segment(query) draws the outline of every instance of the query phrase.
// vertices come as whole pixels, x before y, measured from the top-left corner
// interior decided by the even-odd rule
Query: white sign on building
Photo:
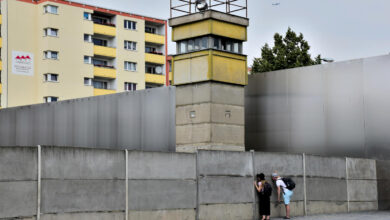
[[[16,51],[12,51],[12,73],[20,75],[33,76],[34,74],[34,56],[32,53],[26,52]]]

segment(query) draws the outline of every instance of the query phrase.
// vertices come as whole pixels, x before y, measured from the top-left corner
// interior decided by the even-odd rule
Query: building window
[[[155,27],[151,27],[145,26],[145,32],[148,33],[156,34],[156,28]]]
[[[163,68],[162,66],[158,66],[147,64],[145,67],[145,72],[151,74],[159,74],[159,75],[163,74]]]
[[[125,82],[124,85],[125,88],[123,89],[126,91],[136,91],[136,88],[137,84],[135,83],[131,83]]]
[[[92,79],[90,78],[84,78],[84,85],[87,86],[92,86]]]
[[[85,11],[83,16],[85,20],[92,20],[92,18],[91,13],[86,12]]]
[[[58,82],[58,74],[44,74],[45,83],[46,82]]]
[[[124,65],[124,69],[130,71],[137,71],[137,63],[125,61]]]
[[[45,50],[44,55],[46,59],[50,59],[57,60],[58,58],[58,52],[52,51],[46,51]]]
[[[197,38],[186,40],[181,41],[177,43],[177,53],[181,54],[190,52],[195,51],[207,49],[212,49],[241,54],[242,54],[242,42],[237,40],[227,38],[217,37],[213,37],[209,36],[211,37],[205,37]]]
[[[92,61],[94,66],[106,67],[113,68],[115,67],[111,66],[108,66],[108,61],[99,59],[93,59],[93,61]]]
[[[108,41],[103,39],[93,38],[93,41],[94,45],[102,46],[107,47],[108,43]]]
[[[92,41],[92,35],[86,34],[84,34],[84,41],[87,42],[91,43]]]
[[[51,5],[48,5],[44,6],[44,11],[45,13],[58,14],[58,7],[56,6]]]
[[[135,51],[136,49],[137,44],[136,42],[128,41],[124,41],[124,48],[128,50],[131,50]]]
[[[87,64],[92,64],[92,57],[88,56],[84,56],[84,63]]]
[[[58,97],[54,97],[50,96],[48,97],[44,97],[44,101],[45,103],[56,102],[58,101]]]
[[[93,80],[93,87],[97,89],[108,89],[108,83],[104,81],[101,81]]]
[[[44,31],[44,35],[46,36],[50,36],[57,37],[58,35],[58,29],[50,28],[45,28]]]
[[[137,23],[133,21],[125,20],[124,21],[124,28],[127,29],[132,30],[136,30],[136,25]]]

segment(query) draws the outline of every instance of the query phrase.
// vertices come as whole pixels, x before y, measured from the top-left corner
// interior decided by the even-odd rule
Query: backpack
[[[260,193],[265,196],[271,196],[272,194],[272,186],[267,182],[265,182],[262,190]]]
[[[289,190],[293,190],[294,189],[296,184],[295,183],[291,178],[282,178],[282,180],[285,184],[287,189]]]

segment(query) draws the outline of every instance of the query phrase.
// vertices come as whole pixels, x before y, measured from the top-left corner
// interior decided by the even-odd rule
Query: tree
[[[309,53],[310,46],[306,40],[305,41],[302,33],[300,33],[298,37],[297,34],[289,28],[288,29],[284,38],[278,32],[274,36],[274,47],[270,48],[268,44],[264,45],[261,50],[261,58],[255,58],[253,62],[251,73],[259,73],[291,68],[321,64],[321,57],[319,54],[314,60]]]

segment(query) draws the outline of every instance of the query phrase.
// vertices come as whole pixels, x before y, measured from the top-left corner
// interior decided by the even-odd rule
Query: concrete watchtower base
[[[206,82],[183,85],[176,86],[176,152],[195,152],[198,150],[216,150],[239,151],[245,151],[244,140],[244,86],[228,84],[210,81]]]

